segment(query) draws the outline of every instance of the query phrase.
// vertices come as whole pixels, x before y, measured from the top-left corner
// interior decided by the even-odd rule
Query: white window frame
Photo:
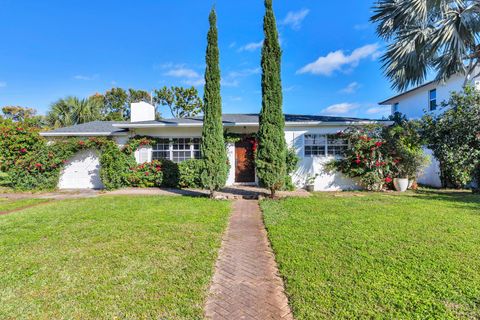
[[[392,105],[392,109],[391,112],[392,110],[392,115],[393,115],[398,112],[400,111],[398,111],[399,109],[399,103],[397,103],[399,102],[395,103]]]
[[[430,111],[435,111],[437,108],[437,89],[435,88],[428,91],[428,106]],[[435,93],[435,98],[433,99],[432,100],[431,96],[434,91]],[[436,107],[432,108],[432,104],[433,100],[435,102],[435,106]]]
[[[350,144],[347,140],[346,142],[348,143],[338,144],[329,144],[329,137],[331,138],[337,135],[335,134],[324,134],[310,133],[306,133],[304,136],[303,142],[304,144],[303,148],[304,154],[304,158],[323,158],[330,157],[341,158],[342,156],[337,154],[331,155],[329,155],[329,145],[332,146],[340,146],[348,148],[350,148]],[[322,146],[324,150],[322,154],[317,154],[319,155],[313,154],[307,155],[307,150],[306,152],[307,147],[311,147],[309,146]],[[322,144],[311,144],[311,145],[306,143],[307,139],[307,136],[316,136],[320,141],[324,141],[324,143]],[[344,140],[346,139],[336,138],[338,139]]]
[[[154,152],[168,152],[168,157],[164,159],[179,163],[186,160],[193,159],[198,159],[198,157],[196,158],[194,154],[198,152],[200,155],[200,149],[201,137],[159,137],[158,140],[169,140],[169,145],[168,149],[157,149],[157,143],[153,143],[151,150],[151,159],[154,160]],[[189,145],[189,149],[174,149],[174,140],[178,139],[183,139],[190,140]],[[190,157],[182,160],[174,161],[174,152],[187,152],[190,151]],[[198,149],[194,149],[195,143],[193,143],[194,139],[199,139],[198,145]],[[161,160],[160,158],[155,160]]]

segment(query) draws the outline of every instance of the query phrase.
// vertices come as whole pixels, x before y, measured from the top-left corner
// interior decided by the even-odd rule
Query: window
[[[153,146],[152,155],[152,160],[170,159],[170,140],[168,139],[159,139],[161,140],[157,140],[157,144]]]
[[[430,111],[432,111],[436,110],[437,106],[437,94],[436,89],[434,89],[429,91],[429,107]]]
[[[304,151],[305,157],[321,156],[325,156],[326,140],[325,135],[309,134],[304,136],[304,145],[305,149]]]
[[[327,155],[332,156],[343,156],[346,151],[347,151],[348,147],[348,141],[344,139],[341,139],[334,135],[328,135],[327,138]]]
[[[342,156],[348,148],[348,141],[340,138],[336,135],[307,134],[306,134],[304,138],[304,153],[305,157],[321,157],[328,156]]]
[[[392,113],[393,115],[398,112],[399,112],[399,103],[395,103],[394,105],[393,103],[392,109]]]
[[[200,138],[175,138],[171,139],[167,138],[157,140],[157,143],[153,146],[152,153],[152,160],[158,160],[165,159],[173,161],[178,163],[190,159],[198,159],[201,157],[200,148]]]

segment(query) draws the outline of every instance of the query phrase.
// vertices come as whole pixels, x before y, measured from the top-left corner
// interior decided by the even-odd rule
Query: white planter
[[[408,188],[409,184],[409,179],[407,178],[394,178],[393,182],[396,190],[401,192],[405,192]]]
[[[408,189],[412,189],[411,188],[415,180],[411,179],[409,180]]]

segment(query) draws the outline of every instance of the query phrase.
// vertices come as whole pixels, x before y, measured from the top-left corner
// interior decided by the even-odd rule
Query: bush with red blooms
[[[140,187],[144,188],[153,187],[159,187],[162,185],[163,177],[162,167],[162,163],[159,161],[154,160],[154,161],[137,165],[130,168],[126,178],[130,186],[135,187]]]
[[[376,126],[361,128],[351,128],[339,133],[342,138],[348,140],[350,145],[343,158],[334,160],[327,165],[327,169],[331,171],[338,171],[351,178],[358,179],[361,185],[366,189],[372,191],[378,191],[383,190],[386,186],[392,182],[392,171],[394,167],[393,160],[384,149],[384,141],[381,137],[381,128]]]

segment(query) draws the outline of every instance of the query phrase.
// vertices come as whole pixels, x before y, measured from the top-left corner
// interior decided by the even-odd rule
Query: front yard
[[[406,195],[355,193],[318,194],[308,199],[291,198],[279,201],[262,201],[265,221],[280,270],[286,281],[286,287],[296,319],[353,318],[378,318],[393,319],[462,318],[475,319],[480,317],[480,197],[469,194],[424,191],[416,194]]]
[[[199,319],[203,317],[203,307],[219,246],[221,235],[225,228],[230,208],[230,203],[197,198],[171,197],[123,197],[122,196],[60,201],[31,208],[0,217],[0,319]]]

